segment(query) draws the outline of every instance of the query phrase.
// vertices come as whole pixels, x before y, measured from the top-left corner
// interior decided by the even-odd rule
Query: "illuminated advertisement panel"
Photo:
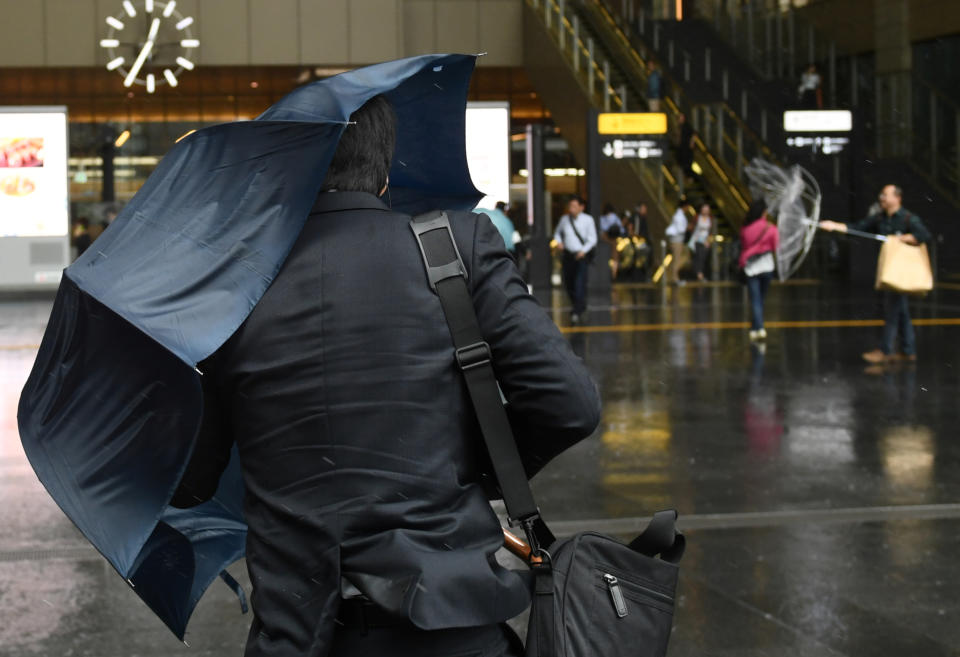
[[[468,102],[466,114],[466,147],[468,163],[473,183],[485,196],[477,207],[493,209],[498,201],[508,202],[510,187],[510,111],[508,102]]]
[[[65,111],[35,111],[29,108],[0,108],[0,237],[47,237],[66,236],[69,230],[67,160],[67,116]]]
[[[15,290],[56,289],[64,268],[70,263],[67,113],[65,107],[9,107],[0,107],[0,289]]]

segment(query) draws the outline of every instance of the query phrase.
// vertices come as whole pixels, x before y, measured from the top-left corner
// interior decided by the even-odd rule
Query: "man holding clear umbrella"
[[[930,242],[931,234],[919,218],[902,207],[902,189],[896,185],[888,184],[882,189],[879,199],[881,211],[849,225],[849,229],[885,235],[890,239],[898,239],[908,244],[915,245]],[[885,322],[881,347],[862,354],[865,361],[877,364],[901,358],[910,361],[916,361],[916,345],[914,328],[911,320],[907,295],[889,291],[882,292]],[[848,224],[831,221],[824,221],[819,224],[822,229],[830,231],[848,232]],[[899,355],[895,348],[895,340],[899,332],[901,351]]]

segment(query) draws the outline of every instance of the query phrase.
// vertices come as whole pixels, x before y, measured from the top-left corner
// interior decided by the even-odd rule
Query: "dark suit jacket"
[[[211,496],[234,440],[238,446],[247,492],[245,512],[249,526],[247,561],[253,585],[253,618],[247,655],[324,655],[330,644],[340,597],[340,577],[345,577],[375,602],[425,629],[473,626],[501,622],[520,613],[530,602],[524,578],[497,565],[493,555],[502,543],[501,528],[479,481],[485,459],[475,417],[453,354],[451,338],[438,299],[429,286],[407,215],[394,212],[369,193],[322,193],[283,268],[243,325],[218,352],[202,365],[206,404],[204,429],[174,503],[187,506]],[[468,270],[470,290],[530,475],[562,450],[591,433],[599,422],[599,398],[594,384],[560,332],[527,291],[494,226],[485,215],[451,213],[451,224]]]

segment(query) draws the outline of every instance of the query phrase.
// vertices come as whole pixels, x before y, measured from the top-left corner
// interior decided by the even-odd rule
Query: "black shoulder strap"
[[[586,246],[586,242],[579,232],[575,226],[574,219],[567,215],[568,222],[575,235],[580,242],[582,246]]]
[[[467,272],[455,242],[446,212],[435,211],[413,218],[410,223],[423,257],[429,283],[439,297],[454,344],[456,361],[463,374],[490,458],[501,489],[510,520],[521,524],[533,548],[548,547],[555,539],[541,519],[530,488],[501,398],[491,361],[492,355],[490,347],[483,339],[467,284]]]

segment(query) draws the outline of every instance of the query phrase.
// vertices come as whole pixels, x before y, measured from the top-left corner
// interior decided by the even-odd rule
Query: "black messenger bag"
[[[532,495],[493,372],[490,347],[482,338],[466,281],[467,274],[445,213],[433,212],[413,218],[411,224],[424,260],[429,283],[439,297],[453,340],[456,362],[462,371],[512,526],[520,524],[529,542],[534,594],[526,645],[526,657],[659,657],[665,655],[672,625],[679,563],[686,541],[676,529],[676,510],[657,512],[644,532],[627,545],[602,534],[586,532],[558,541],[541,518]]]

